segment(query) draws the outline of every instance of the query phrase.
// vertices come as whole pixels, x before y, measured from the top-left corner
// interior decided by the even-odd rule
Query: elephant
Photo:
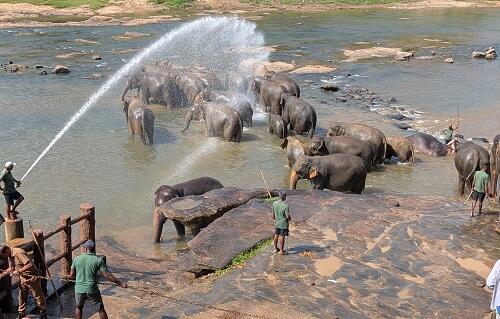
[[[220,91],[205,89],[202,93],[203,100],[209,102],[214,102],[223,103],[228,105],[237,111],[241,117],[243,121],[244,126],[248,127],[252,127],[253,110],[250,102],[246,96],[240,93],[227,91]]]
[[[449,145],[443,143],[438,140],[432,135],[420,132],[418,132],[413,135],[407,137],[413,146],[415,152],[422,153],[433,156],[438,156],[436,157],[451,155],[455,153],[456,145],[456,140]]]
[[[362,124],[356,123],[352,123],[334,122],[330,124],[330,127],[327,132],[327,136],[351,136],[366,142],[370,143],[374,155],[373,158],[373,165],[378,164],[382,164],[384,163],[387,144],[386,138],[384,134],[379,130],[370,126]]]
[[[202,177],[195,179],[174,185],[173,186],[165,185],[160,186],[154,193],[156,197],[155,200],[155,207],[158,207],[165,203],[174,198],[187,196],[192,195],[201,195],[211,190],[223,188],[224,187],[221,182],[216,179],[209,177]]]
[[[289,93],[293,95],[300,99],[300,89],[298,85],[294,80],[283,74],[279,74],[273,71],[268,71],[263,78],[274,81],[285,87]]]
[[[143,103],[147,105],[151,102],[159,104],[162,104],[163,88],[163,84],[166,79],[165,75],[160,73],[148,74],[142,68],[141,71],[136,72],[129,78],[121,96],[121,100],[124,101],[126,95],[130,90],[137,89],[140,94]]]
[[[367,170],[364,162],[360,157],[344,154],[334,154],[330,155],[314,157],[301,155],[296,161],[292,168],[290,179],[290,188],[295,189],[299,179],[307,179],[311,181],[313,188],[322,190],[326,188],[334,191],[349,192],[361,194],[365,187],[365,183],[367,174]]]
[[[276,82],[270,80],[266,80],[261,78],[255,78],[254,83],[253,81],[252,91],[256,94],[260,96],[260,103],[264,109],[265,112],[275,114],[282,115],[282,109],[281,98],[284,93],[288,93],[287,89],[283,86]]]
[[[148,108],[144,104],[140,98],[136,96],[126,97],[125,96],[123,104],[123,112],[125,113],[126,121],[131,135],[138,134],[143,144],[148,145],[154,144],[153,143],[154,123],[155,119],[154,113]]]
[[[310,148],[305,145],[309,143],[304,143],[297,138],[292,136],[289,136],[284,139],[280,145],[284,149],[286,149],[287,153],[288,166],[291,168],[295,163],[298,157],[304,155],[313,156]]]
[[[307,102],[288,93],[283,93],[281,97],[280,103],[282,107],[282,117],[286,125],[290,124],[290,129],[293,129],[297,135],[301,135],[307,131],[309,139],[313,137],[316,127],[317,117],[315,109]]]
[[[396,156],[400,162],[409,162],[414,163],[414,149],[412,144],[407,138],[403,137],[387,137],[387,142],[386,159],[390,159],[391,157]]]
[[[206,133],[207,137],[220,137],[229,142],[240,142],[243,128],[243,122],[238,112],[229,106],[228,105],[215,102],[206,102],[202,99],[201,94],[196,98],[194,108],[187,113],[186,118],[186,124],[182,131],[183,132],[189,128],[190,123],[195,115],[201,115],[205,122]]]
[[[455,166],[459,175],[458,184],[458,190],[460,195],[464,194],[466,184],[471,190],[475,172],[482,169],[483,164],[487,164],[490,168],[490,153],[484,148],[471,142],[466,142],[460,145],[459,144],[454,160]]]
[[[315,137],[311,140],[310,150],[314,156],[323,156],[333,154],[346,154],[359,157],[364,160],[367,170],[370,171],[373,160],[373,152],[370,144],[369,143],[350,136],[327,136],[323,138]]]
[[[274,134],[278,137],[282,139],[285,139],[288,135],[287,125],[285,123],[282,117],[278,115],[274,114],[270,114],[269,117],[269,133]]]
[[[491,168],[491,185],[490,189],[493,196],[500,195],[498,189],[498,185],[500,181],[499,177],[500,173],[500,134],[495,136],[493,140],[493,144],[491,148],[490,160]]]

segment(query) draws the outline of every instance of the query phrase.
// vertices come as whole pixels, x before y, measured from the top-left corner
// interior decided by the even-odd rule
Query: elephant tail
[[[415,159],[415,154],[414,147],[412,143],[409,143],[410,149],[410,157],[409,161],[412,163],[414,163]]]
[[[474,174],[476,171],[480,169],[479,166],[479,156],[478,152],[474,150],[470,161],[471,165],[470,166],[470,172],[467,176],[465,180],[465,184],[466,183],[470,180],[470,184],[472,188],[475,185],[472,185],[473,181],[473,179],[471,180],[471,176],[473,178]]]
[[[380,163],[381,164],[382,164],[386,161],[385,160],[387,149],[387,140],[385,136],[384,139],[384,144],[383,155],[382,153],[379,159]]]
[[[143,111],[142,122],[142,126],[144,139],[144,143],[147,145],[153,145],[154,125],[155,117],[153,112],[148,108],[144,108]]]

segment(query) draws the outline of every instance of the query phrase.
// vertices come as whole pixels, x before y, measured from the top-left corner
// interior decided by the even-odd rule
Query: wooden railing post
[[[39,271],[41,276],[46,277],[46,273],[47,271],[45,267],[45,262],[44,237],[43,230],[39,229],[35,229],[33,233],[34,233],[34,240],[40,249],[34,247],[34,263],[36,267]],[[44,294],[47,295],[47,279],[42,279],[41,283]]]
[[[88,240],[93,240],[95,244],[95,209],[94,205],[88,203],[84,203],[80,205],[80,215],[88,215],[88,217],[84,219],[80,223],[80,237],[81,241]],[[95,253],[95,246],[92,252]]]
[[[61,254],[64,254],[64,256],[61,260],[61,276],[64,277],[70,274],[70,270],[72,262],[72,249],[71,226],[71,217],[68,215],[60,215],[60,225],[65,227],[60,233],[60,246]]]

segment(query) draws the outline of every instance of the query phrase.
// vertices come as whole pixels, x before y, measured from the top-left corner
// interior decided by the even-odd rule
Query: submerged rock
[[[447,58],[443,61],[446,63],[453,64],[454,62],[453,58]]]
[[[328,91],[335,92],[339,91],[339,87],[337,85],[331,84],[324,84],[323,86],[322,84],[320,88],[325,91]]]
[[[147,33],[135,32],[126,32],[120,35],[114,36],[112,38],[116,40],[129,40],[144,37],[148,37],[151,35]]]
[[[94,60],[101,60],[101,57],[99,55],[95,54],[91,56],[91,59]]]
[[[328,73],[332,72],[336,70],[336,68],[330,66],[318,65],[311,65],[303,67],[297,69],[290,72],[292,74],[313,74]]]

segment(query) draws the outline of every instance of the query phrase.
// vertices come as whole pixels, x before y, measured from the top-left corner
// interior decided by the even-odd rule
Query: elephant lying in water
[[[192,195],[201,195],[211,190],[216,189],[223,188],[223,184],[216,179],[209,177],[202,177],[171,186],[167,185],[163,185],[158,188],[154,193],[156,197],[155,200],[155,207],[161,206],[163,204],[174,198],[187,196]]]
[[[359,157],[364,160],[368,171],[370,170],[373,162],[373,154],[371,146],[369,143],[350,136],[327,136],[323,138],[315,137],[311,140],[310,151],[316,156],[321,156],[333,154],[346,154]]]
[[[229,142],[240,142],[243,128],[243,122],[238,112],[229,106],[225,104],[210,102],[205,102],[200,95],[196,99],[194,107],[186,116],[186,124],[182,131],[183,132],[188,129],[193,118],[196,114],[199,118],[203,118],[205,122],[206,133],[207,137],[220,137]]]
[[[384,163],[387,144],[386,138],[384,134],[379,130],[370,126],[362,124],[356,123],[352,123],[335,122],[331,123],[327,133],[328,136],[351,136],[371,144],[373,155],[373,164],[382,164]]]
[[[447,145],[442,143],[433,136],[425,133],[418,132],[415,134],[407,137],[413,146],[415,152],[422,153],[433,156],[442,156],[451,155],[455,153],[456,142]]]
[[[478,145],[471,142],[465,142],[459,146],[454,158],[455,166],[459,175],[458,186],[459,195],[463,195],[465,191],[465,184],[472,190],[472,184],[475,172],[481,169],[482,165],[487,164],[490,168],[490,155],[488,151],[484,148]]]
[[[125,114],[130,134],[134,135],[138,134],[143,144],[148,145],[154,144],[153,143],[154,123],[155,119],[154,113],[148,108],[144,104],[140,98],[136,96],[130,97],[125,97],[123,104],[123,111]]]
[[[314,189],[322,189],[326,188],[334,191],[351,192],[359,194],[364,190],[367,173],[367,170],[364,162],[360,157],[344,154],[335,154],[331,155],[314,157],[306,156],[300,156],[295,163],[292,168],[290,179],[290,188],[295,189],[299,179],[307,179],[311,181]]]

